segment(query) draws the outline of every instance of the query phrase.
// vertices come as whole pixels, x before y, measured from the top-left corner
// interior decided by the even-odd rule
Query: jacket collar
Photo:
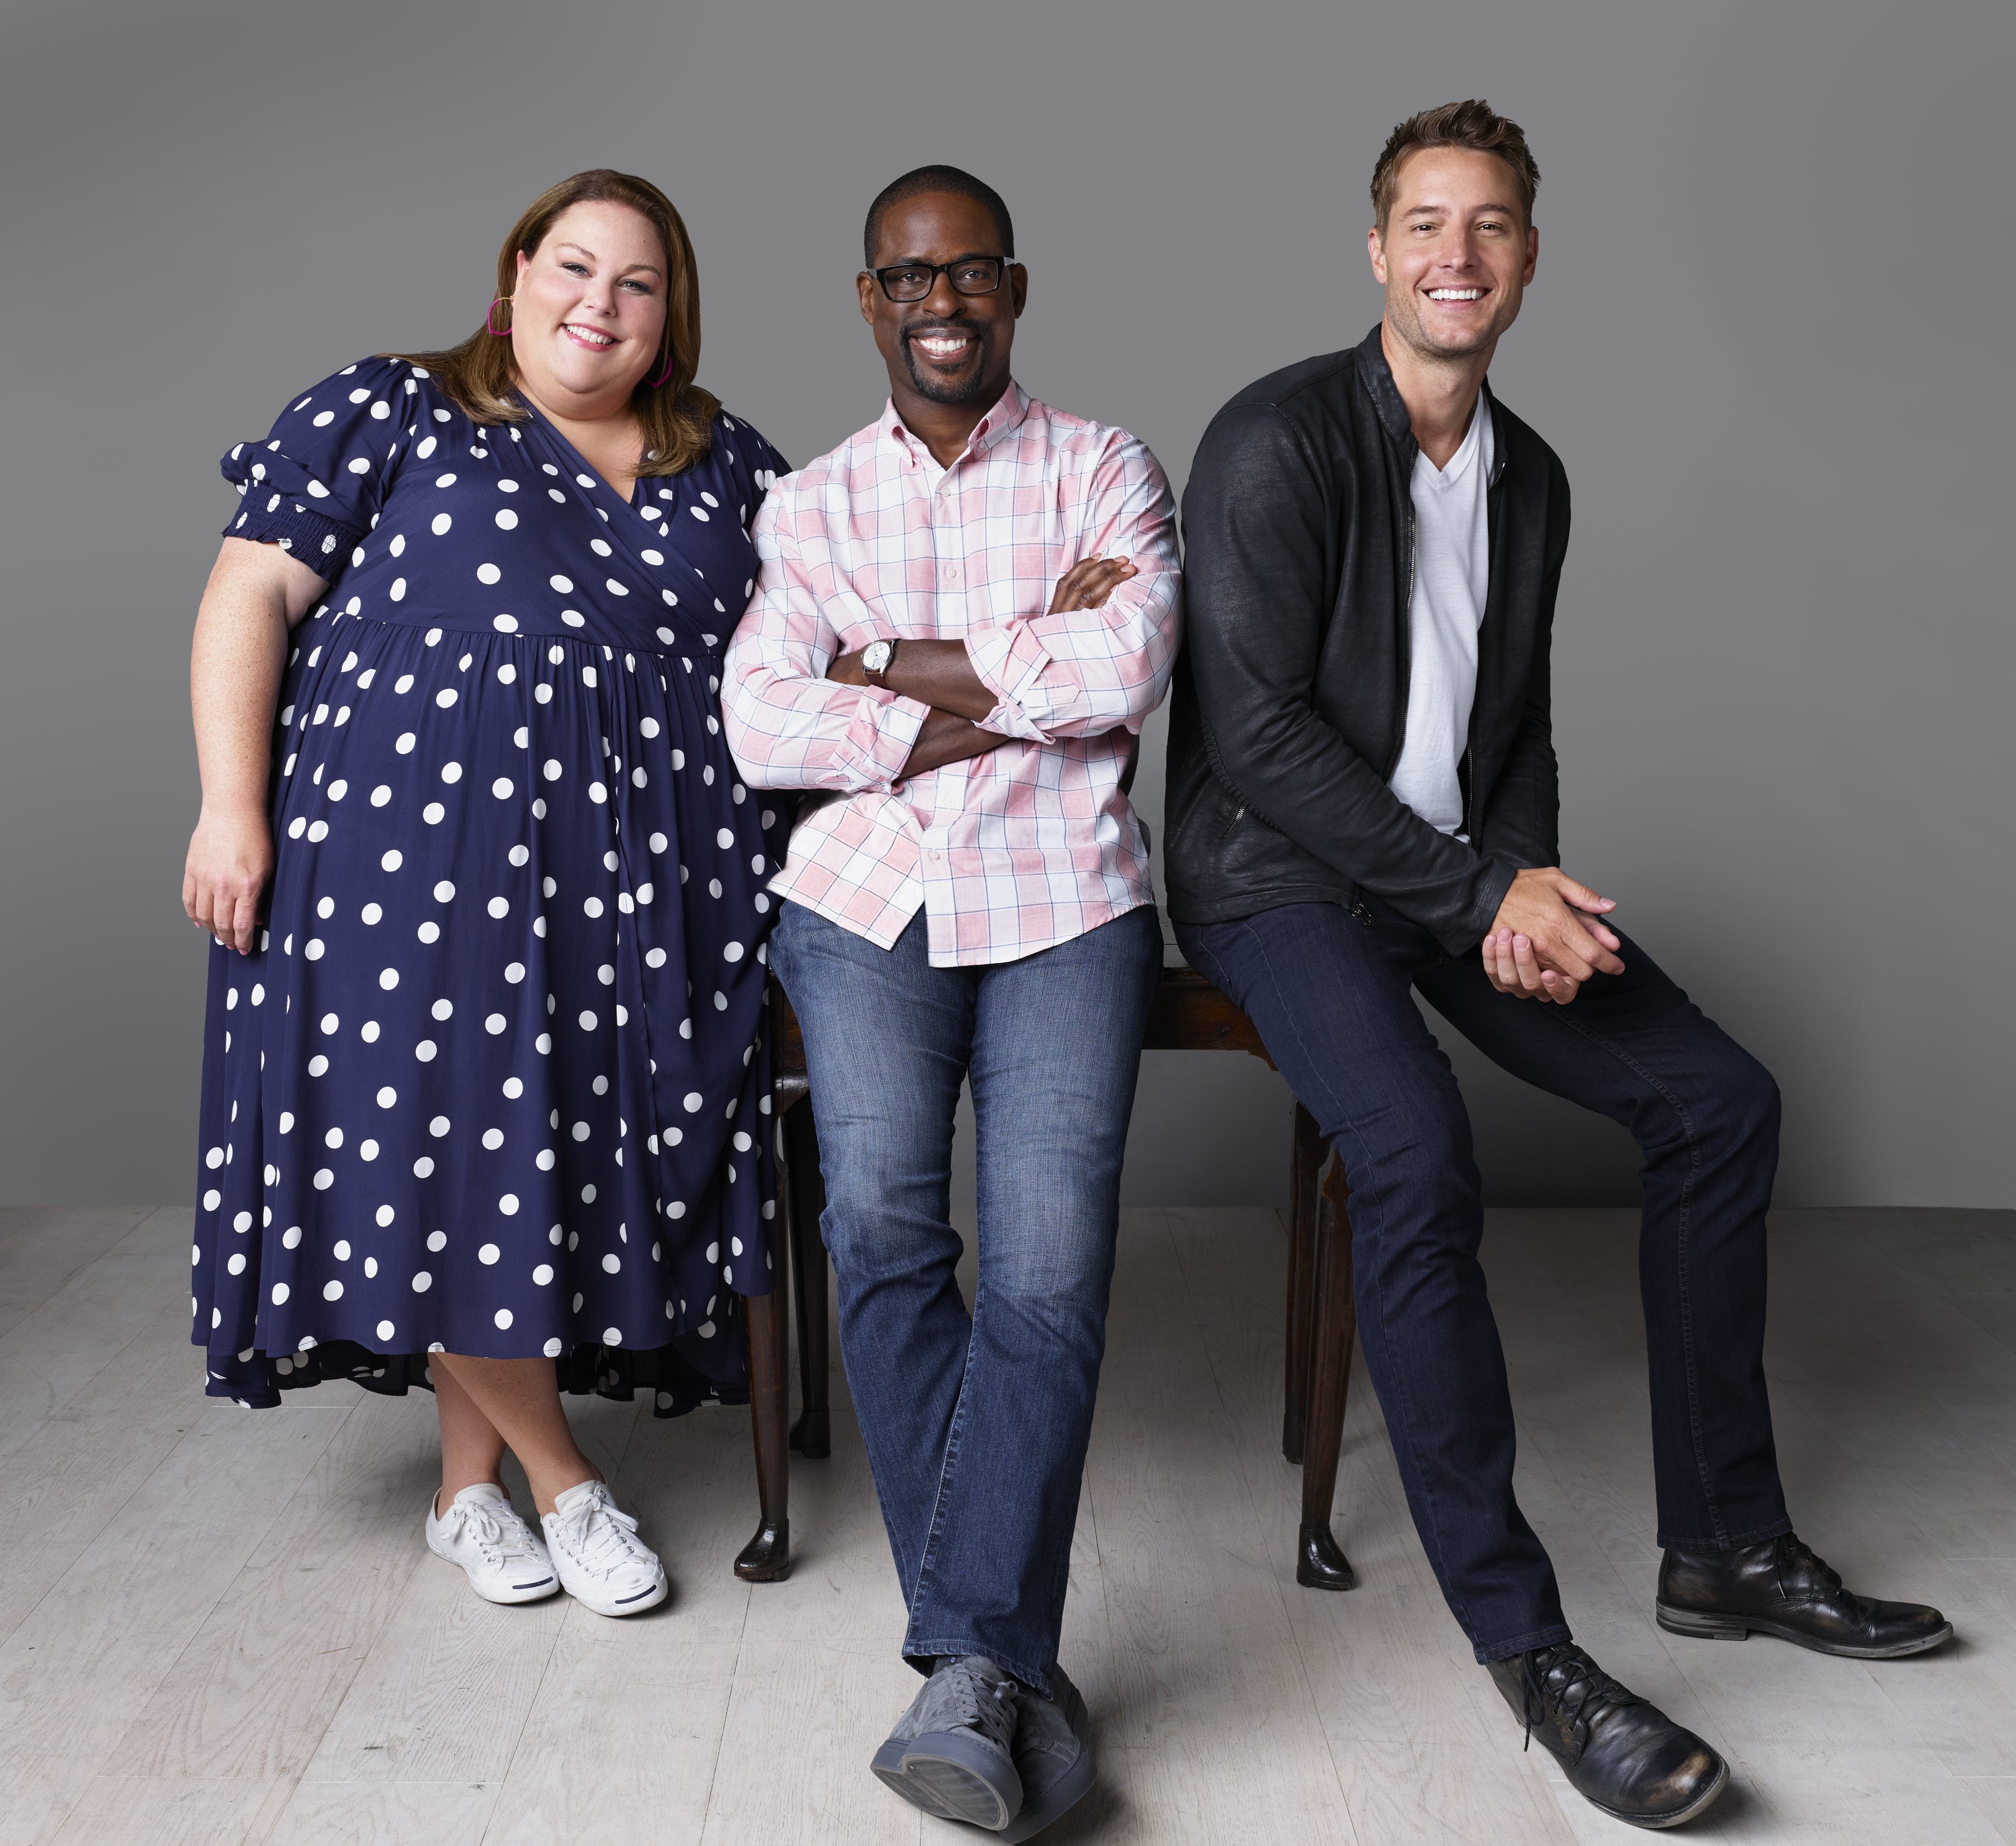
[[[1409,416],[1384,354],[1381,325],[1377,323],[1355,351],[1358,374],[1391,441],[1399,448],[1410,466],[1418,447],[1412,434]]]
[[[1381,326],[1376,324],[1365,340],[1354,350],[1358,374],[1388,435],[1410,470],[1418,450],[1409,415],[1384,354]],[[1504,419],[1493,416],[1493,464],[1489,484],[1495,485],[1503,473],[1508,459]],[[1486,406],[1496,407],[1488,379],[1482,384],[1481,396]]]

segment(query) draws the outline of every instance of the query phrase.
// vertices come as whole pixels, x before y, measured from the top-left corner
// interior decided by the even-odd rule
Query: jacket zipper
[[[1403,592],[1399,607],[1399,686],[1395,738],[1384,768],[1382,779],[1389,783],[1404,748],[1406,722],[1411,693],[1411,598],[1415,569],[1416,524],[1409,493],[1406,514],[1406,568]]]
[[[1388,785],[1404,747],[1406,719],[1411,693],[1411,606],[1416,549],[1415,519],[1409,493],[1405,516],[1406,567],[1403,594],[1399,604],[1399,687],[1395,736],[1384,767],[1382,779]],[[1363,927],[1371,928],[1373,920],[1358,883],[1352,880],[1349,913]]]

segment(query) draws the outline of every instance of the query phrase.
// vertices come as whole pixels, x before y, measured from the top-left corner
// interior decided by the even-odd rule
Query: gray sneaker
[[[1024,1686],[1017,1689],[1017,1721],[1011,1748],[1024,1796],[1019,1815],[999,1836],[1005,1842],[1024,1841],[1057,1819],[1092,1790],[1097,1773],[1089,1740],[1089,1715],[1082,1697],[1060,1666],[1052,1668],[1055,1697],[1048,1700]]]
[[[1023,1803],[1023,1790],[1010,1748],[1016,1726],[1017,1684],[992,1661],[975,1655],[941,1661],[871,1762],[873,1773],[902,1797],[925,1812],[998,1832],[1014,1820]]]

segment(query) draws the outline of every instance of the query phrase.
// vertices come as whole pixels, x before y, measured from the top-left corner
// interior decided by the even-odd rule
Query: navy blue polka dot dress
[[[381,358],[347,367],[292,404],[264,442],[239,444],[222,463],[243,498],[227,535],[282,544],[330,581],[326,601],[293,630],[277,711],[271,805],[277,858],[267,923],[251,955],[211,952],[192,1307],[213,1394],[270,1406],[281,1390],[340,1376],[390,1391],[424,1382],[427,1352],[554,1358],[565,1389],[652,1392],[662,1414],[747,1394],[738,1297],[771,1289],[773,1192],[763,1002],[767,873],[783,851],[789,816],[739,783],[717,716],[720,658],[757,572],[747,526],[784,462],[753,429],[721,416],[705,457],[679,477],[641,479],[626,503],[545,419],[479,427],[412,364]]]

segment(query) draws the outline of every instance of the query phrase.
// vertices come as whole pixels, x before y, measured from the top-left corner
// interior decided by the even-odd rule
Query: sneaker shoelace
[[[454,1510],[459,1516],[463,1530],[478,1546],[488,1562],[495,1566],[514,1557],[536,1558],[538,1554],[528,1528],[513,1509],[500,1503],[479,1500],[459,1503]]]
[[[641,1560],[646,1549],[635,1536],[639,1524],[636,1518],[621,1511],[602,1495],[590,1495],[569,1512],[560,1516],[554,1535],[574,1560],[592,1574],[606,1577],[628,1563]]]
[[[946,1728],[970,1727],[1006,1754],[1010,1750],[1015,1725],[1017,1683],[1010,1679],[990,1679],[963,1661],[956,1661],[935,1671],[930,1685]]]
[[[1531,1651],[1522,1657],[1522,1713],[1525,1724],[1525,1748],[1529,1748],[1533,1724],[1546,1717],[1550,1704],[1569,1722],[1577,1760],[1586,1746],[1592,1724],[1607,1712],[1646,1703],[1600,1669],[1582,1649],[1570,1643]]]

